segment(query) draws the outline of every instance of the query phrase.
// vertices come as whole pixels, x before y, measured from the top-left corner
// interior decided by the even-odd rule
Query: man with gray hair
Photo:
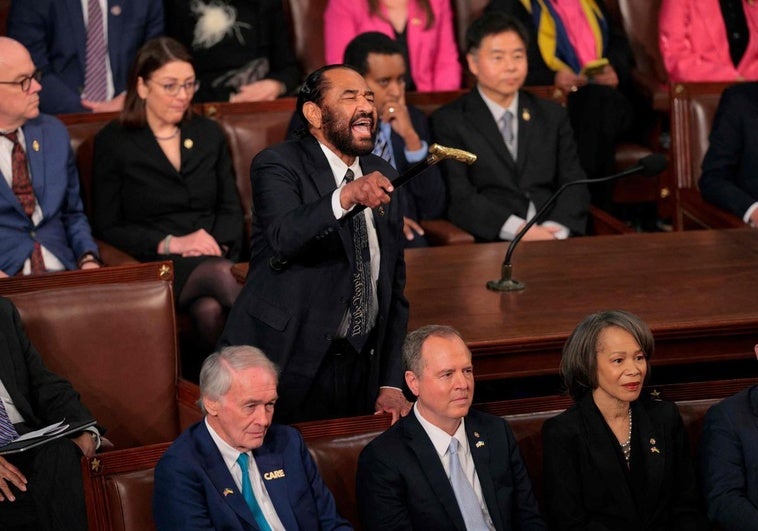
[[[214,529],[245,530],[351,529],[350,525],[338,515],[333,497],[323,482],[299,432],[293,428],[271,423],[277,398],[278,369],[259,349],[249,346],[226,347],[205,359],[200,374],[201,406],[205,414],[205,419],[188,428],[169,448],[156,467],[153,506],[154,519],[159,530]]]
[[[406,384],[417,399],[412,411],[368,445],[360,455],[356,483],[356,493],[363,527],[367,530],[402,529],[466,530],[545,530],[546,526],[539,513],[532,487],[514,436],[507,422],[501,418],[470,409],[474,390],[473,368],[470,351],[456,330],[448,326],[430,325],[409,333],[403,346]]]

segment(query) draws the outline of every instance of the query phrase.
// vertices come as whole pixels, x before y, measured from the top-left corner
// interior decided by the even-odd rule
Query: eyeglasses
[[[184,89],[187,95],[192,96],[198,90],[199,86],[199,81],[196,80],[183,83],[174,82],[166,83],[157,83],[164,91],[167,94],[171,96],[175,96],[179,94],[180,89]]]
[[[25,76],[19,81],[0,81],[0,84],[20,85],[22,92],[28,92],[31,87],[32,80],[37,81],[35,82],[40,83],[42,78],[42,70],[36,70],[30,75]]]

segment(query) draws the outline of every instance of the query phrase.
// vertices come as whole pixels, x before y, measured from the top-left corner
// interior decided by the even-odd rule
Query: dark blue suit
[[[15,0],[11,5],[8,20],[8,35],[26,46],[36,66],[44,71],[40,96],[40,109],[49,114],[72,113],[85,111],[80,102],[84,81],[86,58],[86,35],[81,0]],[[163,2],[159,0],[107,0],[107,27],[108,49],[114,87],[116,95],[124,91],[129,70],[139,48],[148,40],[163,34]]]
[[[758,531],[758,445],[758,386],[753,386],[713,406],[706,414],[700,444],[700,467],[703,492],[706,498],[709,519],[726,531]]]
[[[413,411],[366,446],[359,458],[356,485],[356,495],[363,525],[366,530],[406,530],[465,531],[465,525],[453,489],[433,444]],[[471,409],[465,419],[465,430],[484,499],[496,531],[522,530],[545,530],[546,526],[540,515],[528,475],[513,433],[504,419]]]
[[[254,158],[251,170],[254,210],[251,258],[247,280],[231,311],[220,341],[221,345],[254,345],[262,349],[282,370],[279,383],[280,397],[276,407],[279,418],[297,418],[302,406],[348,307],[352,293],[353,241],[345,219],[337,220],[332,210],[331,196],[337,185],[328,162],[315,138],[309,134],[304,140],[285,142],[264,150]],[[366,394],[360,401],[373,406],[379,386],[403,387],[401,348],[407,328],[408,304],[403,294],[405,282],[405,266],[403,254],[402,215],[397,201],[392,201],[383,208],[384,215],[373,214],[381,252],[379,277],[377,283],[378,315],[373,331],[375,348],[371,356]],[[364,175],[377,170],[391,179],[396,175],[394,169],[378,156],[359,157]],[[287,261],[282,266],[271,263],[279,258]]]
[[[4,178],[0,181],[0,270],[10,275],[16,274],[23,266],[24,261],[31,255],[35,238],[64,264],[67,269],[77,269],[77,259],[88,253],[98,254],[98,249],[92,237],[88,221],[84,213],[80,195],[78,175],[68,133],[64,125],[56,118],[41,114],[38,118],[29,121],[22,127],[25,138],[25,147],[30,169],[33,188],[44,217],[40,224],[35,227]]]
[[[702,164],[702,172],[699,182],[701,194],[705,200],[742,218],[750,206],[758,200],[758,138],[755,134],[758,123],[758,82],[735,85],[725,90],[716,113],[709,139],[709,146]]]
[[[205,424],[201,421],[187,429],[171,446],[156,466],[153,502],[153,514],[158,530],[222,529],[227,530],[257,530],[251,510],[247,506]],[[332,495],[324,484],[299,432],[293,428],[274,424],[269,429],[261,447],[253,451],[256,464],[264,480],[266,489],[282,523],[287,530],[314,530],[353,529],[339,515]],[[283,476],[270,478],[273,471],[283,471]]]

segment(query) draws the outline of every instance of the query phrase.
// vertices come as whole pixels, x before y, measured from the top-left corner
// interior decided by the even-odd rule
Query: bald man
[[[0,174],[3,178],[0,184],[0,277],[12,275],[99,267],[98,249],[92,237],[89,223],[84,213],[80,195],[78,175],[68,133],[64,125],[54,117],[41,114],[39,110],[40,74],[24,46],[10,38],[0,36]]]

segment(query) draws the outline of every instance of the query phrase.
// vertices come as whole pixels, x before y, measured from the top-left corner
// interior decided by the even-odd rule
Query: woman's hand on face
[[[215,240],[205,229],[200,229],[187,235],[178,237],[176,236],[171,239],[170,244],[172,254],[179,254],[185,257],[196,256],[221,256],[222,252],[218,244]]]

